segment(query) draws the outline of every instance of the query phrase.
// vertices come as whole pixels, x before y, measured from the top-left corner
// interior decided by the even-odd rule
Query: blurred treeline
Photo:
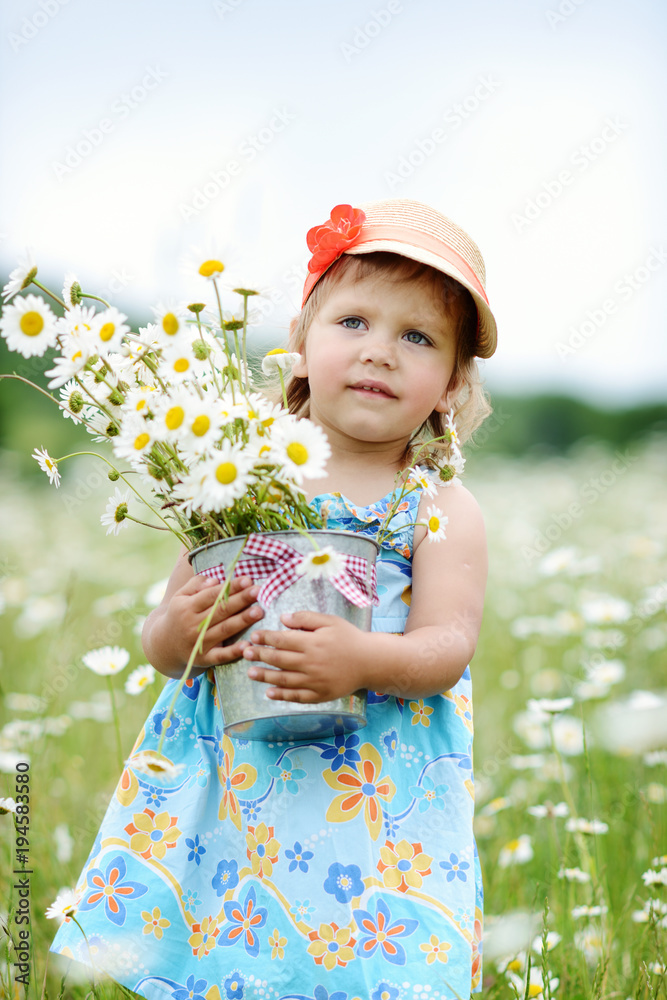
[[[520,456],[532,453],[564,453],[576,442],[584,438],[598,440],[620,448],[656,432],[667,433],[667,403],[648,403],[627,408],[602,409],[578,398],[557,394],[526,395],[518,396],[491,392],[493,413],[476,433],[474,452],[509,454]],[[2,380],[0,384],[0,450],[17,451],[18,467],[27,473],[40,475],[37,464],[29,458],[34,447],[45,447],[54,458],[73,450],[106,447],[92,444],[85,430],[60,416],[54,403],[28,386],[12,380]],[[4,341],[0,341],[0,373],[13,372],[45,388],[48,380],[43,373],[53,366],[53,351],[42,357],[24,359],[21,355],[7,350]],[[279,340],[262,337],[261,354]]]

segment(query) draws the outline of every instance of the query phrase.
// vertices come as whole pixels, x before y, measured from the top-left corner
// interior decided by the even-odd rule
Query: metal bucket
[[[361,690],[343,698],[316,704],[305,704],[271,699],[266,696],[267,684],[248,678],[249,661],[243,659],[214,667],[218,697],[222,710],[224,731],[229,736],[252,740],[276,741],[309,740],[357,730],[366,725],[366,691]],[[356,607],[326,580],[299,578],[275,599],[259,621],[226,641],[226,645],[250,636],[257,629],[285,629],[279,618],[282,614],[305,610],[338,615],[363,630],[370,631],[372,607]],[[330,545],[343,554],[363,557],[368,561],[367,583],[380,548],[374,540],[346,531],[311,530],[308,535],[316,536],[319,546]],[[246,539],[245,535],[217,541],[193,550],[188,557],[196,573],[223,564],[227,576]],[[270,532],[304,555],[313,553],[312,543],[296,530]]]

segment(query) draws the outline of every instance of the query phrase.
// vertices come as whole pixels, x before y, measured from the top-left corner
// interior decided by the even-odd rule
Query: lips
[[[375,380],[361,380],[349,387],[364,396],[382,398],[397,398],[391,390],[385,383]]]

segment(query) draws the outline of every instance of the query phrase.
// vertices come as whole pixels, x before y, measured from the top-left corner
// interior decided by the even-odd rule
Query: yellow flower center
[[[288,353],[286,349],[278,348],[270,350],[271,351],[267,352],[266,357],[272,356],[275,355],[284,354]]]
[[[199,269],[199,274],[204,277],[211,277],[215,274],[221,273],[224,269],[223,263],[217,260],[212,259],[204,262]]]
[[[136,411],[140,411],[147,405],[145,399],[141,399],[137,401],[136,408],[135,406]]]
[[[520,959],[515,959],[508,963],[507,968],[511,971],[515,972],[520,973],[522,967]]]
[[[434,533],[438,531],[440,526],[440,521],[438,517],[433,516],[428,519],[428,527],[430,532]]]
[[[302,465],[306,463],[309,457],[307,448],[302,444],[298,442],[291,442],[286,449],[289,458],[295,465]]]
[[[312,556],[312,563],[316,565],[320,565],[324,564],[330,560],[330,554],[325,552]]]
[[[381,931],[377,933],[376,938],[379,944],[385,941],[386,937],[386,933]]]
[[[165,333],[170,336],[175,335],[179,329],[179,322],[176,316],[172,312],[165,314],[162,320],[162,326]]]
[[[529,984],[528,991],[528,997],[535,997],[543,993],[543,987],[537,983]]]
[[[511,852],[513,852],[517,850],[519,846],[519,840],[515,839],[506,844],[506,849]]]
[[[143,432],[135,438],[134,445],[135,450],[142,450],[148,443],[150,439],[150,434]]]
[[[176,430],[182,424],[185,414],[184,409],[180,406],[174,406],[169,409],[166,414],[165,421],[166,425],[169,430]]]
[[[71,360],[74,361],[82,357],[82,352],[83,351],[79,350],[72,355]]]
[[[180,358],[174,363],[173,367],[174,371],[178,373],[182,373],[188,370],[190,364],[187,358]]]
[[[192,432],[197,436],[205,436],[211,425],[211,421],[207,415],[198,415],[192,423]]]
[[[115,324],[108,322],[101,327],[99,333],[100,339],[104,342],[108,341],[113,337],[115,330]]]
[[[25,335],[30,337],[37,336],[42,330],[44,326],[44,321],[42,316],[39,312],[33,311],[28,311],[22,315],[20,322],[20,329]]]
[[[237,477],[237,469],[234,463],[230,462],[224,462],[219,464],[216,470],[216,478],[221,484],[226,485],[232,483]]]

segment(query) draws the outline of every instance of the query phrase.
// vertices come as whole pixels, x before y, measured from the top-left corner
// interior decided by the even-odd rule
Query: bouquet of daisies
[[[101,521],[116,534],[126,520],[139,520],[131,512],[135,499],[153,510],[152,526],[170,528],[188,548],[231,536],[291,528],[301,530],[321,527],[320,518],[305,500],[302,479],[322,477],[330,449],[323,431],[307,419],[296,418],[255,389],[246,351],[249,299],[257,293],[248,289],[235,289],[242,301],[242,318],[226,318],[221,303],[219,280],[224,268],[219,260],[204,261],[198,272],[209,281],[217,307],[213,311],[201,302],[182,307],[161,304],[153,309],[155,321],[133,332],[123,312],[83,290],[73,274],[66,277],[61,299],[39,282],[33,258],[29,253],[12,273],[2,293],[5,301],[0,328],[9,348],[28,358],[56,349],[53,367],[46,372],[49,390],[59,390],[59,398],[48,392],[65,417],[83,425],[95,443],[110,443],[109,479],[120,481]],[[33,454],[54,485],[60,484],[59,464],[73,454],[54,459],[42,448]],[[277,368],[284,388],[282,371],[292,357],[279,349],[266,355],[262,369]],[[33,284],[61,306],[58,317],[43,297],[33,294],[17,295]]]

